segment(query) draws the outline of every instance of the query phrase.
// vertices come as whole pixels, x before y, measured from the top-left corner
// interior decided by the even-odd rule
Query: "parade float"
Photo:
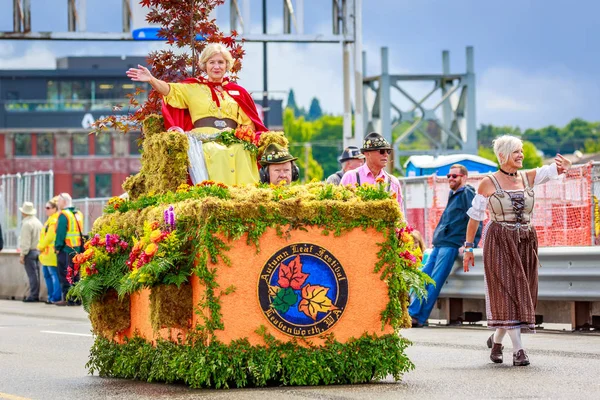
[[[129,198],[112,198],[94,226],[84,252],[76,256],[70,275],[81,277],[69,294],[80,298],[89,314],[95,339],[87,366],[91,372],[104,376],[163,382],[181,382],[193,387],[241,387],[364,383],[392,376],[397,380],[414,366],[404,353],[409,342],[398,334],[400,329],[411,325],[407,310],[409,290],[420,296],[426,278],[417,268],[420,260],[397,203],[382,183],[351,188],[315,182],[301,185],[254,185],[230,186],[207,180],[191,186],[188,180],[187,134],[175,131],[165,132],[162,116],[150,113],[154,99],[150,92],[149,100],[133,117],[142,122],[142,169],[123,184]],[[257,155],[271,142],[287,143],[282,133],[265,132],[255,144]],[[224,143],[247,140],[232,130],[223,132]],[[98,125],[118,127],[119,121],[107,119]],[[204,22],[210,10],[202,10],[197,20]]]

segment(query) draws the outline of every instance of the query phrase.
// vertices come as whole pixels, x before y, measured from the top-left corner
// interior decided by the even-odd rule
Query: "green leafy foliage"
[[[600,122],[590,122],[579,118],[575,118],[563,127],[559,127],[552,125],[537,129],[527,129],[522,132],[519,127],[498,127],[491,125],[482,125],[478,130],[478,135],[479,145],[483,147],[491,147],[491,143],[493,139],[504,134],[508,134],[520,137],[524,140],[532,143],[536,148],[543,152],[546,157],[551,157],[558,153],[572,153],[577,150],[589,153],[600,151]]]
[[[257,332],[263,335],[266,346],[252,346],[247,339],[236,340],[227,345],[215,340],[207,342],[196,337],[185,342],[176,343],[160,340],[154,345],[140,338],[134,338],[121,345],[98,337],[91,350],[90,359],[86,366],[92,374],[152,382],[183,383],[193,388],[217,388],[305,385],[356,384],[383,379],[391,374],[397,381],[405,373],[415,368],[404,352],[410,342],[395,334],[379,336],[365,334],[359,338],[342,343],[330,335],[323,346],[306,345],[302,346],[293,341],[284,343],[267,334],[263,326]]]

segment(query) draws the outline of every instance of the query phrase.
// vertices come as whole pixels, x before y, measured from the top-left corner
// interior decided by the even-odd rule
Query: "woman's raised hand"
[[[557,172],[560,174],[565,173],[571,168],[572,162],[567,159],[560,154],[557,154],[554,160],[556,164],[557,168]]]
[[[126,75],[134,81],[145,82],[150,82],[150,81],[153,77],[149,70],[145,67],[141,65],[138,65],[138,68],[131,68],[127,70]]]

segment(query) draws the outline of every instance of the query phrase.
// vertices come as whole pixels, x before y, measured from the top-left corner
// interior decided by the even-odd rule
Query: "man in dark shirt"
[[[338,159],[342,167],[342,169],[329,176],[325,182],[328,183],[339,185],[344,173],[357,168],[363,165],[365,161],[365,155],[361,152],[359,148],[354,146],[349,146],[344,149],[341,155]]]
[[[432,243],[434,247],[422,271],[428,274],[437,284],[427,286],[428,299],[413,299],[409,308],[409,313],[412,318],[413,327],[420,327],[425,324],[429,316],[442,288],[450,273],[460,249],[463,245],[466,235],[466,230],[469,219],[467,211],[471,206],[472,201],[476,194],[475,188],[467,184],[468,172],[464,165],[456,164],[451,166],[448,176],[450,191],[447,205],[434,232]],[[480,224],[472,247],[476,247],[481,234],[481,224]]]

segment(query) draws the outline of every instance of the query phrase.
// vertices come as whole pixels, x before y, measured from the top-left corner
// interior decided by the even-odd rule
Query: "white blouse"
[[[471,218],[478,221],[483,221],[486,216],[485,211],[489,201],[489,197],[486,197],[478,193],[472,200],[472,205],[467,212],[467,215]],[[554,163],[550,164],[536,169],[536,176],[534,182],[534,187],[545,183],[551,180],[558,179],[559,175],[557,169],[557,165]]]

